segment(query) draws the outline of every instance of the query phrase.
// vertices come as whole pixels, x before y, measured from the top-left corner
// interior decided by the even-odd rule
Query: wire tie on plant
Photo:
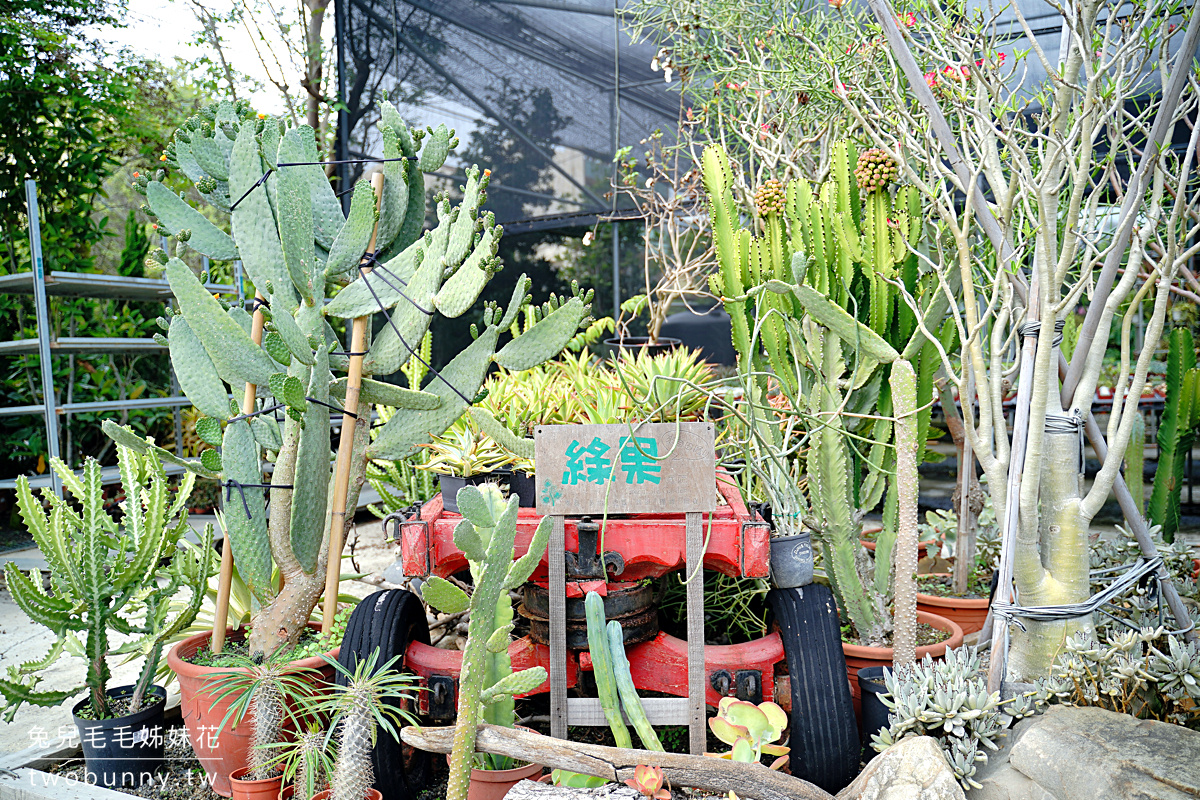
[[[357,420],[358,419],[358,415],[343,408],[340,408],[331,404],[321,401],[311,397],[306,397],[305,399],[316,404],[351,417]]]
[[[1038,338],[1040,333],[1041,325],[1040,320],[1033,320],[1021,324],[1018,328],[1019,334],[1023,337],[1029,337]],[[1056,320],[1054,327],[1055,335],[1053,341],[1053,346],[1059,346],[1063,341],[1063,331],[1065,327],[1065,320]]]
[[[270,303],[268,300],[256,296],[249,301],[249,306],[246,310],[250,313],[253,313],[257,311],[261,308],[270,308]]]
[[[1084,443],[1084,423],[1081,411],[1075,408],[1070,414],[1058,414],[1047,411],[1045,415],[1044,430],[1046,434],[1054,434],[1077,435],[1079,439],[1079,472],[1083,472],[1085,468]]]
[[[276,168],[269,169],[240,197],[230,207],[231,212],[256,188],[264,183],[272,172],[277,168],[300,166],[324,166],[350,164],[380,163],[402,161],[416,161],[420,158],[416,156],[406,157],[389,158],[353,159],[327,161],[305,162],[285,162],[277,164]],[[339,197],[353,189],[348,189],[338,194]]]
[[[1160,556],[1152,559],[1139,558],[1121,577],[1084,602],[1058,605],[1025,607],[1005,602],[993,601],[992,612],[1025,631],[1026,629],[1019,618],[1045,622],[1057,621],[1087,616],[1126,592],[1146,577],[1154,575],[1164,562]]]
[[[337,355],[350,357],[357,356],[364,356],[369,355],[367,351],[358,352],[354,351],[331,351],[329,355]]]
[[[240,495],[248,519],[252,517],[245,495],[245,488],[283,489],[292,490],[294,485],[286,484],[277,484],[279,485],[256,483],[242,483],[233,479],[228,479],[218,484],[226,489],[226,503],[229,499],[233,489],[237,489]]]
[[[264,407],[263,409],[229,418],[226,422],[231,423],[247,419],[274,411],[285,406],[283,402],[269,407]]]

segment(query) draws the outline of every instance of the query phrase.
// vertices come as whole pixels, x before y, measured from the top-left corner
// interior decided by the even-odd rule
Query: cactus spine
[[[76,476],[62,461],[52,458],[51,465],[80,509],[47,491],[35,498],[25,477],[17,478],[17,502],[23,519],[50,568],[53,595],[45,593],[39,571],[24,574],[11,562],[5,565],[5,577],[14,601],[34,621],[52,630],[58,638],[45,658],[10,667],[0,686],[5,703],[5,719],[9,722],[23,703],[54,706],[86,689],[93,719],[111,718],[106,686],[110,675],[107,658],[116,652],[141,654],[146,659],[131,700],[131,710],[137,710],[153,681],[165,642],[192,623],[200,609],[211,568],[212,525],[208,526],[199,547],[191,547],[182,540],[187,527],[185,506],[195,478],[187,474],[172,500],[168,488],[168,480],[156,456],[117,447],[122,487],[125,494],[120,524],[105,512],[100,463],[87,459],[81,476]],[[83,657],[89,662],[84,687],[63,691],[36,691],[40,671],[56,661],[78,636],[83,639]],[[110,647],[109,631],[137,634],[138,638],[114,652]],[[172,600],[185,588],[190,594],[188,603],[172,605]],[[43,501],[50,504],[49,516],[43,511]]]
[[[1179,525],[1181,492],[1187,460],[1200,423],[1200,369],[1196,369],[1196,362],[1193,338],[1190,329],[1176,328],[1169,334],[1166,402],[1157,435],[1158,457],[1148,509],[1151,524],[1160,525],[1165,542],[1172,542]]]
[[[921,278],[911,248],[917,245],[923,226],[916,194],[909,187],[887,188],[896,170],[877,152],[862,160],[847,141],[833,145],[831,179],[815,189],[801,177],[782,188],[784,200],[780,211],[778,184],[756,193],[762,236],[735,227],[738,214],[730,188],[734,180],[726,154],[717,146],[705,148],[702,176],[709,199],[719,271],[710,282],[732,318],[732,333],[751,418],[767,405],[768,377],[777,377],[779,394],[798,415],[812,420],[804,464],[808,479],[799,490],[798,460],[787,456],[778,421],[753,423],[751,437],[772,455],[751,459],[770,488],[777,534],[797,533],[803,525],[817,532],[817,543],[842,611],[852,621],[863,643],[877,644],[891,628],[887,608],[898,502],[896,482],[886,480],[894,469],[892,399],[886,376],[900,357],[915,361],[918,458],[924,457],[937,352],[919,331],[915,314],[900,298],[900,285],[921,304],[926,330],[938,330],[948,302],[932,292],[925,296],[928,278]],[[873,568],[859,544],[861,515],[884,499],[884,529],[879,536]],[[846,409],[878,416],[873,420],[842,415]]]
[[[511,727],[514,723],[512,697],[535,690],[547,680],[545,668],[535,667],[513,673],[507,651],[512,626],[512,608],[508,592],[526,581],[544,553],[550,534],[550,518],[542,518],[525,555],[513,562],[519,499],[514,496],[505,502],[497,486],[465,486],[456,497],[464,519],[454,533],[455,544],[468,556],[475,585],[470,598],[458,587],[439,577],[431,577],[422,590],[427,603],[447,613],[470,609],[467,643],[460,673],[458,711],[446,800],[465,800],[475,757],[474,746],[477,725],[484,721]]]
[[[182,315],[168,326],[172,361],[186,394],[224,430],[222,454],[206,450],[205,462],[180,461],[197,474],[222,480],[233,492],[224,514],[236,566],[260,606],[251,623],[250,653],[265,656],[295,642],[324,588],[330,542],[344,541],[344,530],[333,536],[332,526],[351,519],[370,459],[401,460],[444,431],[469,407],[493,361],[519,370],[558,354],[585,320],[591,294],[551,300],[553,313],[497,350],[500,336],[528,303],[528,281],[521,278],[506,310],[486,303],[477,339],[439,372],[405,390],[366,380],[362,397],[396,409],[371,437],[367,413],[345,435],[354,437],[346,509],[332,509],[329,408],[345,391],[345,381],[334,376],[350,363],[326,318],[350,319],[388,308],[391,321],[368,346],[364,374],[393,374],[424,341],[434,313],[457,317],[472,307],[500,263],[494,258],[501,231],[490,214],[480,214],[490,173],[468,168],[462,203],[453,208],[445,194],[435,198],[437,226],[423,234],[425,195],[422,170],[437,169],[457,142],[450,130],[409,131],[392,105],[383,103],[380,126],[384,155],[387,160],[375,249],[378,266],[364,278],[354,267],[363,259],[375,221],[373,192],[365,181],[355,188],[348,217],[319,166],[277,166],[319,160],[313,129],[272,118],[256,119],[246,104],[221,103],[188,120],[167,150],[167,164],[184,172],[217,210],[231,209],[231,238],[162,186],[143,186],[149,206],[165,231],[191,231],[177,246],[217,258],[240,258],[254,286],[266,300],[267,331],[261,348],[247,334],[245,310],[221,306],[180,258],[169,260],[165,270]],[[287,413],[281,432],[239,417],[222,400],[248,383],[261,387],[258,411],[282,403]],[[260,485],[263,448],[275,453],[268,520]],[[123,444],[146,451],[149,445],[109,421],[105,432]],[[273,567],[280,571],[282,588],[277,590],[271,579]],[[341,287],[328,306],[324,302],[330,287]]]

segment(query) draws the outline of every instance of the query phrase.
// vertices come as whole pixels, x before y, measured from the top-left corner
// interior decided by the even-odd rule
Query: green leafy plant
[[[432,471],[439,474],[466,477],[488,473],[509,466],[516,460],[516,456],[502,448],[495,440],[480,431],[472,416],[468,414],[461,417],[444,433],[433,437],[431,443],[422,446],[428,451],[428,458],[415,468]]]
[[[519,498],[510,497],[506,504],[497,486],[463,487],[456,498],[464,519],[455,530],[454,541],[469,559],[475,589],[469,597],[459,586],[434,575],[422,587],[424,601],[446,614],[470,609],[467,643],[460,672],[458,710],[446,800],[465,800],[470,779],[477,725],[483,722],[511,728],[515,722],[513,697],[535,690],[547,680],[546,670],[540,666],[513,672],[507,649],[514,623],[509,591],[522,585],[536,567],[547,546],[551,522],[549,516],[541,519],[525,555],[513,561]],[[509,766],[483,758],[480,764],[494,768]]]
[[[268,763],[269,767],[282,766],[283,785],[292,785],[294,800],[311,800],[317,793],[328,789],[335,771],[334,750],[329,734],[319,722],[309,721],[307,725],[290,740],[277,743],[269,748],[276,753]]]
[[[560,769],[553,769],[551,773],[551,779],[554,785],[575,788],[596,788],[607,784],[608,780],[595,776],[582,774]]]
[[[336,734],[337,751],[332,780],[332,800],[362,800],[374,782],[371,752],[380,729],[399,741],[398,727],[401,723],[416,724],[417,720],[400,703],[412,701],[417,678],[413,675],[397,672],[398,656],[377,665],[378,652],[376,648],[368,657],[357,662],[352,671],[325,655],[325,659],[345,678],[345,685],[336,684],[317,697],[313,707],[329,716],[331,734]]]
[[[364,377],[359,403],[388,405],[396,410],[372,437],[366,412],[342,435],[352,437],[346,507],[334,508],[329,410],[346,397],[348,377],[334,377],[351,363],[327,319],[355,319],[388,310],[389,322],[371,342],[361,364],[364,375],[389,375],[405,366],[437,314],[451,318],[466,314],[499,266],[495,254],[501,231],[490,214],[478,214],[491,173],[470,167],[460,203],[452,207],[445,193],[435,198],[436,227],[423,234],[425,201],[423,172],[439,168],[457,141],[444,125],[427,131],[410,130],[390,103],[380,108],[385,177],[379,202],[365,180],[355,187],[347,216],[317,161],[314,130],[273,118],[256,118],[244,107],[224,102],[188,120],[166,151],[166,165],[184,172],[214,209],[230,209],[231,237],[157,180],[141,185],[161,232],[174,235],[177,245],[220,260],[239,259],[265,304],[266,333],[260,348],[250,336],[251,316],[240,307],[225,308],[178,257],[164,266],[179,312],[165,322],[172,362],[185,395],[213,422],[207,425],[222,451],[206,451],[198,462],[158,452],[201,476],[219,479],[236,494],[225,510],[225,524],[237,569],[260,608],[253,616],[248,644],[252,655],[267,655],[295,642],[324,588],[330,541],[341,541],[352,516],[369,461],[405,459],[452,425],[473,402],[492,362],[520,372],[557,355],[585,319],[591,296],[555,297],[531,314],[536,321],[501,347],[500,342],[528,303],[528,280],[519,279],[506,310],[486,303],[472,342],[421,387],[404,388]],[[229,400],[230,390],[240,397],[247,383],[263,392],[252,415],[244,415]],[[143,451],[149,446],[129,431],[107,422],[104,431],[120,443]],[[272,453],[270,518],[261,489],[263,452]],[[287,413],[280,430],[264,412],[282,405]],[[369,273],[359,267],[372,240],[376,265]],[[271,582],[274,567],[282,574],[280,587]],[[326,305],[328,289],[342,286]]]
[[[230,701],[227,712],[219,725],[217,735],[229,725],[236,727],[249,715],[252,734],[248,780],[262,780],[270,778],[278,761],[271,754],[271,749],[282,743],[286,722],[300,728],[302,721],[300,710],[315,696],[321,676],[316,669],[295,667],[289,654],[281,652],[261,662],[244,656],[230,656],[231,667],[214,673],[206,680],[205,693],[213,697],[211,709],[224,701]]]
[[[57,458],[50,462],[78,507],[46,490],[37,498],[24,477],[17,478],[18,509],[50,569],[51,592],[44,590],[39,570],[24,574],[11,562],[5,565],[5,579],[14,601],[31,620],[52,630],[57,640],[44,658],[9,667],[0,684],[8,722],[23,703],[52,707],[86,689],[89,700],[86,713],[97,720],[138,711],[154,679],[165,643],[194,620],[204,597],[204,585],[212,570],[212,525],[207,525],[198,547],[189,544],[186,505],[195,477],[184,476],[173,498],[163,468],[153,453],[143,455],[124,447],[116,448],[124,498],[119,519],[105,512],[100,463],[88,458],[79,477]],[[109,657],[122,653],[145,660],[127,709],[116,715],[106,692],[110,676]],[[60,659],[64,652],[81,655],[88,663],[86,686],[59,691],[36,691],[41,672]],[[127,644],[113,649],[109,632],[135,635]],[[190,600],[173,608],[171,599],[186,591]]]

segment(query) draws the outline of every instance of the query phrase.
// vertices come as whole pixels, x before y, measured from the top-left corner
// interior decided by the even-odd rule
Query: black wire
[[[331,404],[321,401],[311,397],[306,397],[305,399],[319,405],[351,417],[357,420],[358,419],[358,415],[343,408],[340,408]]]
[[[251,519],[252,515],[245,496],[245,488],[281,489],[292,490],[294,485],[282,484],[277,485],[257,483],[242,483],[232,479],[228,479],[219,483],[226,489],[226,502],[228,502],[233,489],[237,489],[241,497],[246,515],[247,519]]]
[[[274,411],[281,408],[286,404],[280,403],[273,406],[263,408],[261,410],[237,416],[231,418],[226,422],[231,423],[247,419]]]

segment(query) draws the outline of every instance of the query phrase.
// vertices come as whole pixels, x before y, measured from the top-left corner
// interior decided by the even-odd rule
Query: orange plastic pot
[[[239,725],[221,730],[221,724],[235,698],[227,697],[214,705],[215,696],[206,689],[214,673],[227,672],[230,668],[216,668],[192,664],[186,660],[196,654],[211,638],[211,632],[205,632],[180,641],[168,653],[168,665],[180,680],[181,710],[190,743],[212,786],[214,792],[224,797],[232,796],[231,774],[250,765],[252,723],[248,715]],[[334,671],[319,655],[293,662],[296,667],[319,669],[328,681]],[[236,640],[244,637],[244,632],[230,629],[226,640]],[[336,658],[340,649],[336,648],[326,655]],[[310,627],[319,629],[319,624],[309,623]]]
[[[860,690],[857,678],[858,669],[875,666],[893,667],[893,649],[888,647],[871,647],[843,642],[842,644],[856,716],[861,720]],[[964,633],[957,623],[942,616],[917,610],[917,623],[926,623],[937,629],[951,634],[947,639],[935,644],[918,647],[916,653],[917,659],[923,659],[927,654],[937,659],[943,658],[947,649],[958,647],[962,644]]]
[[[382,800],[382,795],[379,790],[373,788],[369,788],[364,796],[363,800]],[[313,796],[312,800],[332,800],[332,789],[327,789],[318,793]]]
[[[525,779],[538,780],[544,768],[541,764],[529,764],[524,766],[503,770],[488,770],[472,768],[467,800],[502,800],[513,786]]]
[[[988,598],[965,598],[936,596],[917,592],[917,610],[947,618],[958,624],[965,636],[983,629],[990,604]],[[949,577],[949,573],[936,573],[940,577]]]
[[[280,800],[284,793],[282,776],[259,780],[251,780],[243,778],[250,769],[242,768],[234,771],[230,776],[232,800]]]

